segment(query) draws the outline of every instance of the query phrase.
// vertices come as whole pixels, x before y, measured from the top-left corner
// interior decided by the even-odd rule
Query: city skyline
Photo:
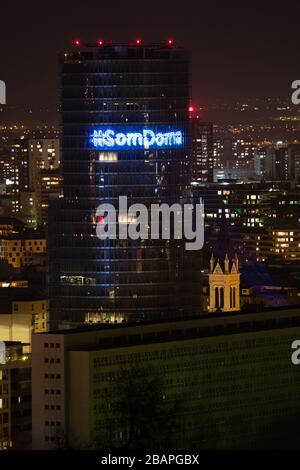
[[[77,450],[75,457],[94,449],[95,463],[117,462],[119,452],[148,451],[148,464],[189,462],[192,453],[197,464],[201,449],[218,450],[300,449],[299,417],[300,309],[300,100],[299,60],[297,51],[299,6],[251,3],[247,7],[234,2],[219,5],[195,1],[107,3],[88,0],[83,4],[53,2],[45,6],[33,0],[17,8],[7,3],[0,11],[2,23],[0,38],[0,450]],[[52,453],[60,463],[69,452]],[[1,452],[8,462],[15,452]],[[142,456],[129,462],[146,463]]]

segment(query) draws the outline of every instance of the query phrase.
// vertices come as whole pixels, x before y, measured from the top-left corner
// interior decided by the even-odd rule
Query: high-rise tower
[[[200,309],[199,288],[199,266],[196,252],[186,252],[184,240],[101,240],[96,237],[96,207],[102,203],[109,203],[117,207],[119,196],[128,196],[128,205],[141,202],[148,207],[154,203],[191,203],[190,183],[192,178],[192,163],[191,140],[188,115],[189,93],[189,58],[186,52],[169,41],[166,45],[142,45],[139,40],[134,44],[106,45],[102,43],[80,46],[78,41],[74,51],[64,53],[62,64],[62,166],[64,197],[53,203],[50,213],[49,229],[51,320],[55,323],[66,321],[72,323],[156,319],[198,314]]]
[[[193,150],[194,162],[194,172],[193,177],[196,182],[213,182],[213,172],[214,168],[217,168],[217,163],[214,158],[213,137],[213,124],[208,122],[204,122],[197,117],[192,117],[191,121],[192,129]]]

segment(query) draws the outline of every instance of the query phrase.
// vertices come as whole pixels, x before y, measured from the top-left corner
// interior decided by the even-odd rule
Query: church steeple
[[[227,253],[224,259],[224,271],[222,268],[218,258],[216,264],[213,253],[210,262],[209,285],[209,311],[213,312],[218,311],[222,311],[227,312],[240,310],[240,274],[238,269],[239,265],[237,255],[233,261],[231,265]]]

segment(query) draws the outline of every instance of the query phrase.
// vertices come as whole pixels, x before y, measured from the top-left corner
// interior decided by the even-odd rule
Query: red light
[[[139,38],[136,39],[136,44],[139,45],[141,44],[141,39]]]
[[[105,225],[105,216],[98,216],[97,218],[97,222],[102,225]]]
[[[194,113],[195,109],[193,106],[189,106],[188,111],[192,113],[193,111]]]
[[[74,43],[76,46],[80,46],[80,40],[76,39],[75,41],[74,39]]]
[[[172,45],[173,43],[173,39],[169,38],[171,39],[168,39],[168,45]]]
[[[100,47],[101,46],[103,45],[103,40],[98,40],[97,43]]]

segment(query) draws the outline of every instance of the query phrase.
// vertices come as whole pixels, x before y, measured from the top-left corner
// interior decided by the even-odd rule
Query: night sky
[[[58,106],[59,82],[58,52],[70,48],[72,39],[79,38],[83,41],[93,41],[98,38],[120,42],[133,41],[138,36],[145,42],[163,41],[170,37],[191,51],[193,59],[193,98],[196,103],[208,105],[219,100],[226,102],[242,99],[268,96],[289,98],[291,81],[300,78],[300,2],[280,2],[281,7],[273,2],[223,2],[216,6],[214,1],[165,1],[106,0],[74,2],[64,0],[47,2],[28,1],[24,2],[5,1],[0,5],[0,79],[6,80],[8,104],[19,107],[48,108],[53,110]]]

